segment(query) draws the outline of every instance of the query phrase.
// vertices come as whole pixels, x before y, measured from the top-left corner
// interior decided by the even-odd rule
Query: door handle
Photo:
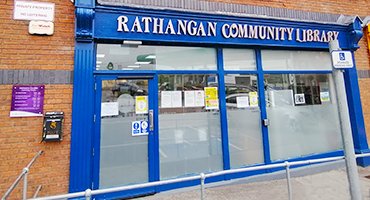
[[[154,111],[153,110],[149,110],[149,127],[150,131],[153,131],[154,129]]]

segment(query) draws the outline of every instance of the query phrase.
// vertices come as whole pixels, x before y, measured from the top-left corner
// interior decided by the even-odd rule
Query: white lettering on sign
[[[227,39],[231,38],[242,39],[252,39],[267,40],[284,41],[311,42],[319,42],[326,43],[330,41],[338,39],[339,33],[338,31],[333,31],[313,29],[306,29],[285,27],[281,27],[261,25],[255,25],[235,23],[226,23],[221,26],[219,30],[222,36]],[[217,22],[208,22],[191,20],[177,19],[178,20],[150,17],[141,17],[137,16],[132,18],[122,15],[117,18],[118,23],[117,30],[119,32],[150,33],[164,35],[185,35],[201,37],[213,37],[217,36]]]
[[[159,34],[182,35],[200,36],[205,37],[216,36],[216,32],[217,22],[199,22],[192,20],[176,20],[176,24],[170,19],[165,22],[164,18],[141,17],[141,21],[138,16],[134,19],[133,23],[129,27],[129,18],[126,16],[119,16],[117,19],[118,24],[117,29],[118,32],[123,32],[150,33]]]
[[[16,0],[14,4],[14,12],[13,19],[18,20],[32,20],[49,21],[53,21],[54,19],[54,12],[55,4],[53,3],[38,2],[28,1],[20,1]]]

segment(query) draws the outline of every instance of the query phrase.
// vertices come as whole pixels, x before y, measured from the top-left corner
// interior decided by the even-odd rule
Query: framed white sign
[[[13,19],[16,20],[21,20],[50,21],[54,21],[54,17],[55,5],[54,3],[41,2],[27,1],[23,1],[15,0],[14,5],[14,10]]]
[[[342,69],[343,68],[353,68],[354,66],[353,62],[352,55],[351,51],[332,51],[331,55],[332,57],[332,63],[334,68]]]

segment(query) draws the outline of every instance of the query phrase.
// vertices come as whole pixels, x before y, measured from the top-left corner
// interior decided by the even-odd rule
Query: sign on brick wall
[[[39,116],[43,116],[44,93],[45,86],[43,85],[15,85],[13,86],[12,95],[12,100],[11,104],[10,117],[26,117]]]
[[[18,20],[33,20],[48,21],[52,21],[54,20],[54,16],[55,4],[53,3],[38,2],[30,1],[18,1],[16,0],[14,3],[14,12],[13,19]]]

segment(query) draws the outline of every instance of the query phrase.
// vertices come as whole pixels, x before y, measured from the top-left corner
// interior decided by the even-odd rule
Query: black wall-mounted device
[[[46,112],[44,116],[43,131],[42,137],[42,141],[61,141],[62,139],[62,126],[64,118],[64,113],[62,112]]]

